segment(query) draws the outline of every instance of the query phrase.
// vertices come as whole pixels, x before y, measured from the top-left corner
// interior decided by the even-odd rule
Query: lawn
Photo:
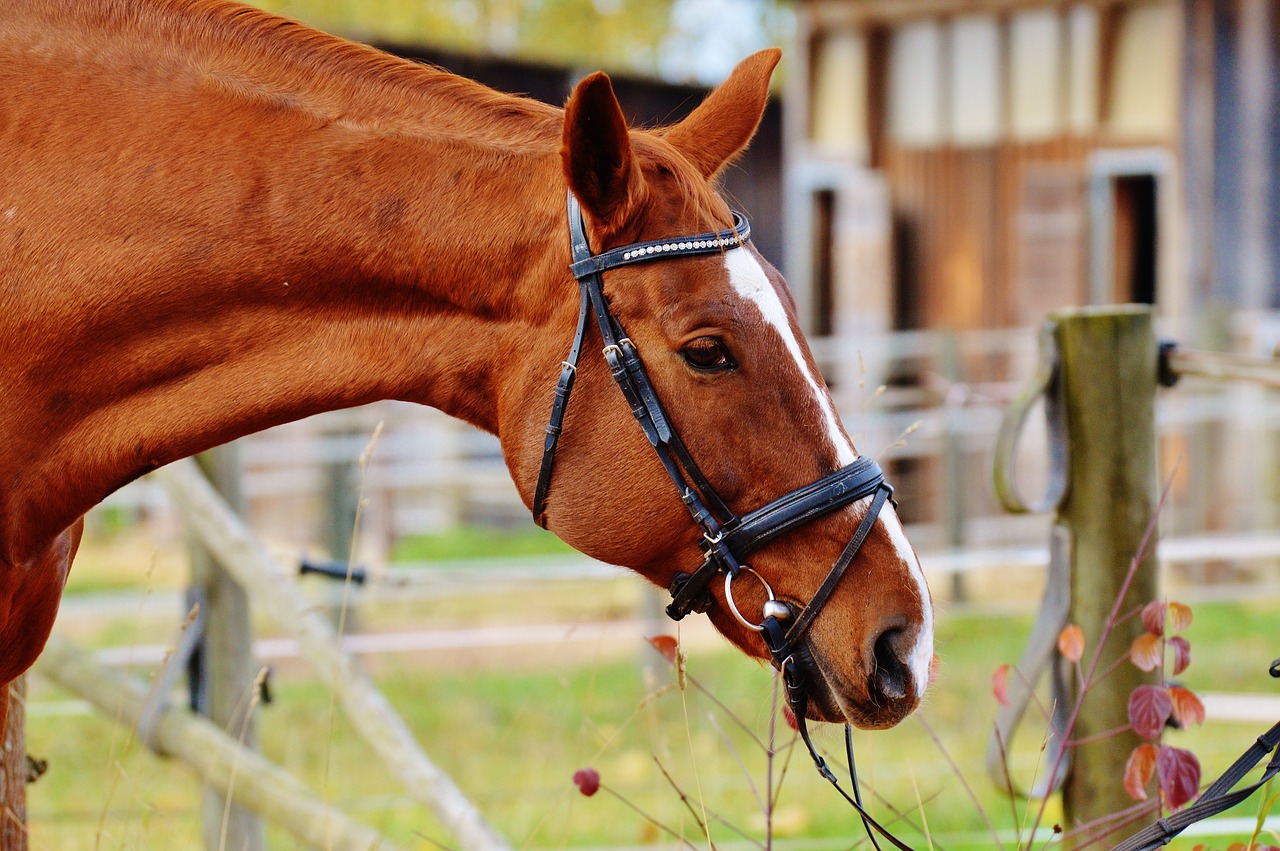
[[[672,667],[638,638],[624,647],[578,643],[567,630],[565,643],[500,649],[484,654],[389,654],[369,660],[370,670],[428,751],[517,848],[589,848],[660,843],[680,848],[672,833],[706,849],[705,822],[717,848],[753,847],[771,832],[777,849],[851,848],[861,834],[854,815],[816,773],[789,730],[772,722],[772,672],[718,643],[690,639],[689,675],[696,684],[680,691]],[[990,675],[1000,663],[1016,661],[1031,618],[959,606],[939,614],[940,674],[922,712],[891,731],[855,734],[858,763],[875,812],[891,821],[894,807],[910,814],[902,835],[918,848],[986,849],[998,847],[965,787],[969,786],[1009,849],[1027,806],[1003,799],[982,772],[987,733],[995,708]],[[50,762],[50,772],[30,789],[32,849],[185,849],[198,847],[199,790],[183,768],[149,754],[106,719],[80,712],[68,695],[32,677],[29,750]],[[273,671],[273,702],[261,712],[262,749],[350,815],[381,830],[399,847],[427,849],[449,844],[449,834],[408,798],[332,707],[326,689],[298,662],[285,662]],[[1190,631],[1194,663],[1180,680],[1198,691],[1278,691],[1264,669],[1279,652],[1273,601],[1198,604]],[[634,615],[642,595],[639,584],[624,577],[610,583],[561,583],[533,594],[522,588],[491,602],[508,625],[534,621],[573,622]],[[422,628],[426,620],[485,625],[471,602],[429,601],[362,606],[356,617],[363,629]],[[1169,733],[1168,742],[1199,753],[1209,780],[1266,727],[1209,721],[1203,728]],[[129,616],[74,630],[88,644],[148,642],[177,621],[151,626],[144,617]],[[1035,769],[1043,726],[1033,721],[1016,745],[1015,771],[1026,779]],[[604,788],[592,798],[583,797],[571,782],[575,769],[598,769]],[[826,727],[816,735],[821,747],[838,756],[843,751],[838,729]],[[778,803],[768,820],[759,801],[772,781]],[[296,848],[290,838],[271,832],[271,848]],[[763,746],[776,729],[772,774]],[[1116,777],[1116,806],[1129,803]],[[1250,800],[1239,812],[1252,817],[1258,804]],[[1050,805],[1046,825],[1060,814]],[[962,766],[964,783],[950,767]]]

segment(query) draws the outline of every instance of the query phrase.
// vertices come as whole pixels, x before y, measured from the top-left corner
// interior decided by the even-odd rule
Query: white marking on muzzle
[[[798,370],[813,392],[816,403],[826,424],[828,434],[840,465],[850,464],[858,457],[851,442],[840,427],[830,395],[819,384],[806,362],[784,306],[757,259],[748,249],[725,251],[724,260],[731,284],[738,295],[756,305],[766,322],[774,328],[795,360]],[[907,568],[917,587],[922,611],[920,628],[915,645],[906,661],[912,675],[917,696],[923,694],[926,688],[933,651],[933,617],[929,594],[922,568],[892,507],[886,504],[878,520],[884,527],[901,561]]]
[[[915,643],[906,661],[914,680],[916,695],[923,695],[927,686],[934,651],[933,640],[933,609],[923,569],[906,536],[901,522],[892,506],[887,504],[880,514],[879,521],[884,527],[916,585],[921,607],[921,622]]]

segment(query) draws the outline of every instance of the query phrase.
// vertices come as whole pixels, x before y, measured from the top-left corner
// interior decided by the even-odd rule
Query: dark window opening
[[[830,336],[834,329],[835,295],[834,266],[834,240],[835,192],[829,189],[815,192],[813,196],[814,241],[812,246],[813,256],[813,300],[812,327],[815,336]]]
[[[1157,180],[1153,174],[1116,177],[1114,183],[1115,212],[1114,225],[1114,265],[1115,297],[1117,301],[1147,304],[1155,304],[1157,277]]]

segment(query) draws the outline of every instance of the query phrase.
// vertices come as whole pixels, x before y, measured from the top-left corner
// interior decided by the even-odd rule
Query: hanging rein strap
[[[886,501],[891,497],[892,488],[881,479],[877,484],[872,502],[856,530],[822,585],[787,630],[775,616],[766,617],[762,623],[762,634],[775,666],[782,674],[787,702],[796,721],[797,729],[818,771],[859,814],[868,836],[876,850],[881,849],[875,836],[877,832],[900,851],[914,851],[871,816],[863,804],[854,761],[851,726],[845,725],[846,753],[849,767],[852,796],[843,788],[823,757],[818,753],[807,727],[806,713],[808,700],[807,683],[796,658],[804,636],[819,611],[833,592],[867,537]]]
[[[1152,851],[1165,845],[1192,824],[1222,813],[1245,800],[1280,774],[1280,722],[1265,733],[1216,780],[1204,790],[1194,803],[1179,812],[1160,819],[1115,847],[1111,851]],[[1271,757],[1258,781],[1238,789],[1232,789],[1269,753]],[[1280,658],[1270,666],[1270,676],[1280,678]]]

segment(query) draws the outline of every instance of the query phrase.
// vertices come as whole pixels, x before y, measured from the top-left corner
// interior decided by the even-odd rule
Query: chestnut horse
[[[576,87],[563,110],[515,97],[223,0],[3,0],[0,18],[0,374],[0,685],[29,668],[47,639],[88,509],[120,486],[162,465],[263,428],[329,410],[393,398],[429,405],[499,435],[511,476],[527,504],[533,504],[554,386],[574,334],[579,297],[570,265],[566,189],[580,202],[591,249],[731,228],[733,217],[714,187],[715,176],[749,143],[761,116],[778,51],[752,55],[683,122],[654,132],[627,128],[607,76],[594,73]],[[857,457],[803,339],[785,281],[750,245],[605,272],[607,303],[643,357],[643,366],[689,452],[729,509],[741,514],[847,466]],[[583,355],[543,515],[548,528],[585,554],[629,567],[663,587],[704,560],[702,537],[599,356]],[[922,699],[932,655],[932,608],[922,571],[892,506],[884,503],[852,565],[804,636],[810,718],[883,728],[903,719]],[[869,508],[870,496],[778,536],[752,554],[751,565],[787,606],[803,607],[815,594]],[[765,641],[729,612],[724,588],[712,582],[709,616],[726,637],[751,656],[768,658]],[[758,621],[767,601],[762,582],[735,585],[736,606]],[[600,332],[591,327],[584,352],[600,352]]]

